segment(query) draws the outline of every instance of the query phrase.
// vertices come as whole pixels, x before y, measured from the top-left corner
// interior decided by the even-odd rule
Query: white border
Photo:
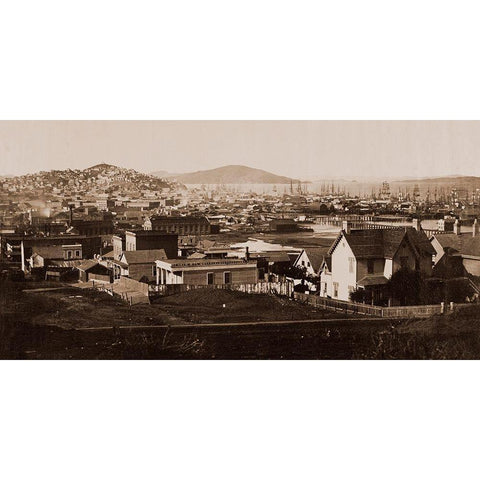
[[[0,94],[0,117],[4,119],[389,119],[477,119],[480,108],[478,61],[478,5],[473,1],[459,0],[454,4],[443,0],[404,0],[401,4],[376,0],[299,0],[294,3],[283,0],[245,0],[240,3],[221,0],[184,0],[179,2],[144,0],[133,1],[85,0],[79,6],[60,0],[23,0],[15,2],[2,1],[0,34],[1,56]]]
[[[478,61],[478,2],[419,1],[252,1],[86,1],[80,2],[20,0],[0,3],[0,117],[4,119],[478,119],[480,108]],[[1,478],[63,479],[164,477],[170,479],[326,478],[331,479],[470,478],[476,471],[478,416],[477,364],[464,362],[223,362],[0,363],[2,379]]]

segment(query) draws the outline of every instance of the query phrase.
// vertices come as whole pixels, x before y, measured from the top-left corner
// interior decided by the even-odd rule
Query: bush
[[[366,293],[365,289],[361,289],[357,288],[351,292],[350,293],[349,297],[352,302],[362,303],[366,302]]]
[[[391,298],[397,300],[402,305],[417,305],[425,303],[426,293],[426,284],[420,272],[412,270],[408,268],[402,268],[394,273],[388,282],[387,287]]]

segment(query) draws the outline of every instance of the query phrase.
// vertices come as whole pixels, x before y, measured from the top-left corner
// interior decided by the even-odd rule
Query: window
[[[333,295],[334,297],[338,297],[338,290],[339,286],[338,282],[333,282]]]
[[[310,267],[311,266],[310,262],[307,262],[307,267]]]
[[[354,265],[355,259],[353,257],[349,257],[348,259],[349,263],[349,273],[354,273]]]
[[[226,284],[230,284],[231,282],[231,272],[224,272],[224,283]]]
[[[72,258],[72,251],[68,250],[67,253],[67,258],[70,259]]]
[[[152,265],[152,276],[154,276],[155,278],[156,274],[156,265],[154,265],[156,264]]]
[[[80,257],[80,251],[78,250],[75,251],[75,256],[78,257]]]
[[[368,259],[367,262],[367,273],[369,274],[373,274],[374,272],[374,259]]]
[[[213,285],[214,283],[214,274],[213,272],[209,272],[208,274],[207,272],[207,284],[209,285]]]
[[[305,262],[306,261],[302,260],[302,266],[305,266]]]

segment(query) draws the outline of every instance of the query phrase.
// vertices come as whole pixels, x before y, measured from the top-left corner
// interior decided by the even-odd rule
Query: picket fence
[[[320,308],[347,313],[360,314],[370,316],[389,318],[422,317],[428,317],[432,315],[446,313],[471,305],[472,304],[455,304],[451,303],[447,305],[438,304],[433,305],[383,307],[332,299],[295,292],[294,295],[295,300]]]

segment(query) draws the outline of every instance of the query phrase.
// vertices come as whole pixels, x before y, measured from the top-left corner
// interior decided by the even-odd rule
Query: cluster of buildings
[[[394,273],[402,269],[418,272],[427,281],[435,281],[436,288],[448,287],[448,281],[461,281],[460,290],[456,292],[457,298],[462,300],[471,297],[477,298],[480,291],[480,238],[478,221],[474,221],[471,232],[462,232],[461,225],[457,219],[452,232],[440,230],[430,236],[422,229],[418,221],[407,227],[388,227],[351,229],[347,221],[331,246],[323,262],[319,272],[320,280],[320,296],[350,302],[353,292],[360,290],[368,293],[367,298],[374,304],[391,304],[392,292],[388,290],[387,286]]]
[[[480,240],[476,218],[480,213],[476,194],[466,196],[454,188],[449,195],[424,195],[414,189],[411,195],[392,195],[386,182],[369,197],[350,196],[344,191],[324,187],[314,194],[307,187],[289,191],[228,191],[224,189],[186,188],[172,182],[129,170],[102,164],[88,169],[45,172],[35,175],[0,179],[0,262],[2,270],[16,269],[27,275],[59,280],[100,281],[114,284],[124,278],[149,285],[208,285],[253,284],[261,282],[291,282],[295,290],[338,300],[351,301],[353,291],[368,290],[370,302],[383,304],[391,300],[386,286],[394,273],[403,267],[419,272],[426,278],[465,279],[477,293],[480,275]],[[313,226],[326,220],[339,227],[330,247],[285,247],[266,243],[260,248],[251,248],[247,242],[234,243],[222,239],[222,233],[297,235],[314,231]],[[433,230],[423,230],[417,220],[411,221],[412,211],[417,217],[435,219],[436,225]],[[372,226],[372,219],[391,221]],[[467,233],[462,226],[469,222],[473,226]],[[406,219],[410,222],[407,226],[399,221]]]

